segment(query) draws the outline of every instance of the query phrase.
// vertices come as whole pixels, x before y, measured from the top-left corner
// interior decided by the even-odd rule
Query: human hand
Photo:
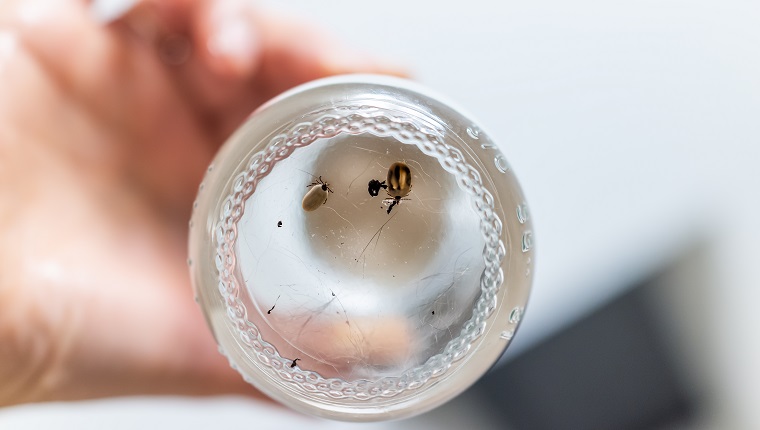
[[[358,72],[400,73],[396,70],[354,55],[304,23],[257,9],[242,1],[157,0],[141,4],[125,18],[107,25],[94,21],[84,2],[10,0],[0,4],[0,405],[47,400],[68,400],[117,395],[245,393],[259,396],[219,355],[199,310],[193,302],[186,265],[186,224],[198,182],[218,146],[255,107],[280,92],[299,83],[332,74]]]

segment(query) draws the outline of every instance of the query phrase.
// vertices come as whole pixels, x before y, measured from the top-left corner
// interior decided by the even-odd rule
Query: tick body
[[[302,208],[308,212],[314,211],[327,202],[328,194],[332,192],[328,184],[324,182],[320,176],[315,182],[307,186],[310,190],[305,195],[302,202]]]
[[[404,163],[396,162],[391,165],[388,171],[386,183],[387,187],[386,191],[389,197],[386,201],[391,201],[391,203],[387,210],[388,215],[396,204],[400,204],[401,200],[410,193],[412,186],[412,177],[410,167]]]
[[[388,187],[385,181],[381,182],[375,179],[373,179],[369,181],[368,186],[368,193],[373,197],[377,196],[379,193],[380,189],[387,189]]]

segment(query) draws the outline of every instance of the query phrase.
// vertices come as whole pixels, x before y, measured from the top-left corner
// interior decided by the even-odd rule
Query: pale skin
[[[186,265],[187,222],[197,186],[215,150],[252,110],[275,94],[300,83],[333,74],[357,72],[403,74],[398,69],[354,53],[303,22],[250,7],[250,2],[167,0],[144,3],[122,20],[106,25],[93,20],[84,1],[48,1],[10,0],[0,3],[0,405],[138,394],[204,395],[222,393],[241,393],[264,398],[235,373],[218,351],[193,298]],[[176,52],[176,41],[189,50]],[[220,36],[220,28],[236,29]]]

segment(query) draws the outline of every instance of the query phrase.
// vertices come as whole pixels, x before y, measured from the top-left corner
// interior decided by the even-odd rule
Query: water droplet
[[[209,166],[207,170],[208,172],[212,172],[214,168],[214,165],[212,164],[210,165]]]
[[[198,295],[195,295],[194,298],[195,303],[200,303],[200,299]]]
[[[497,168],[500,172],[505,173],[509,170],[509,166],[508,162],[506,158],[503,154],[499,154],[494,158],[494,162]]]
[[[192,259],[188,259],[187,262],[188,266],[192,266],[193,262]]]
[[[484,143],[480,145],[482,149],[496,149],[497,147],[497,146],[491,143]]]
[[[509,318],[509,322],[512,324],[516,324],[520,322],[523,312],[523,308],[519,307],[515,307],[510,313]]]
[[[479,130],[473,127],[468,127],[466,131],[469,136],[474,139],[479,139]]]
[[[522,250],[523,252],[527,252],[532,249],[533,245],[533,240],[532,231],[528,230],[523,233],[522,242]]]
[[[530,265],[532,261],[532,258],[528,257],[530,258],[527,258],[526,263],[525,276],[528,277],[531,273],[531,267]]]
[[[509,330],[505,330],[507,331],[503,331],[500,335],[500,338],[506,340],[510,340],[513,336],[513,331]]]
[[[188,224],[189,228],[193,228],[194,224],[193,220],[190,220]]]
[[[522,224],[523,224],[528,221],[529,217],[529,214],[527,206],[524,202],[523,204],[518,205],[516,211],[517,211],[517,215],[518,221]]]

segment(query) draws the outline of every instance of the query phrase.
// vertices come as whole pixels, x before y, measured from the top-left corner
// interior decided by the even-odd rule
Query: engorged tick
[[[387,178],[387,191],[389,198],[384,200],[391,203],[386,212],[389,214],[395,205],[400,204],[401,200],[410,193],[412,186],[412,176],[409,166],[401,162],[396,162],[391,165],[388,171]]]
[[[314,211],[327,202],[328,194],[333,192],[327,183],[323,182],[321,175],[316,181],[311,184],[307,185],[307,188],[311,188],[305,195],[302,201],[302,207],[306,212]]]

